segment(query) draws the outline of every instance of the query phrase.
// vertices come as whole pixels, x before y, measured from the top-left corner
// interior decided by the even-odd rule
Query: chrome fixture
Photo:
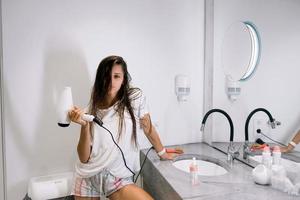
[[[227,161],[231,163],[229,164],[232,164],[233,160],[239,156],[239,154],[238,150],[234,147],[233,143],[234,133],[234,129],[232,121],[229,115],[224,111],[220,109],[212,109],[206,113],[202,121],[201,129],[200,129],[202,133],[204,131],[205,123],[208,117],[211,113],[218,112],[222,114],[228,119],[230,127],[230,143],[228,147],[227,154]]]
[[[277,128],[275,127],[282,124],[280,122],[275,120],[272,116],[269,111],[263,108],[258,108],[254,110],[248,115],[248,116],[246,120],[245,127],[245,140],[243,150],[243,158],[246,159],[247,159],[249,155],[252,155],[251,150],[250,152],[248,133],[249,123],[251,118],[256,112],[261,111],[265,113],[266,113],[269,118],[268,124],[270,125],[272,129]]]

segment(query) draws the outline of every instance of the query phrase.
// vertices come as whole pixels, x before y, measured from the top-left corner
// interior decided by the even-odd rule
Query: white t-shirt
[[[93,176],[97,174],[101,171],[106,168],[115,176],[120,178],[124,178],[132,176],[132,173],[126,168],[120,151],[113,141],[108,131],[101,127],[96,124],[94,124],[92,147],[92,151],[88,163],[81,163],[79,160],[75,166],[77,176],[83,177],[89,177]],[[139,148],[134,146],[131,139],[132,133],[132,121],[129,113],[125,108],[123,128],[119,141],[117,140],[118,138],[119,116],[115,109],[115,105],[110,107],[111,108],[100,110],[98,116],[99,117],[100,112],[105,113],[102,119],[104,127],[108,129],[112,134],[115,140],[121,148],[124,154],[127,165],[132,171],[138,171],[140,167],[138,157],[139,159]],[[136,98],[132,102],[133,111],[136,121],[136,125],[137,139],[143,131],[139,121],[144,115],[148,113],[148,109],[145,96],[140,91]]]

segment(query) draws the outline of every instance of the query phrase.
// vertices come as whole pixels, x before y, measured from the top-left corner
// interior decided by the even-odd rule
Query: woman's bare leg
[[[123,187],[119,190],[115,192],[108,197],[111,200],[153,200],[153,198],[145,191],[141,188],[137,186],[134,184],[130,184]]]

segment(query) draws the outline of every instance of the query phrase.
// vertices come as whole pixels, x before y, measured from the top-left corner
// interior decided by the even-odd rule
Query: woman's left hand
[[[174,158],[175,156],[176,158],[176,155],[171,153],[166,153],[168,152],[165,153],[160,156],[159,156],[161,160],[173,160]]]
[[[283,153],[288,153],[292,151],[293,147],[292,145],[287,145],[289,146],[280,147],[280,151]]]

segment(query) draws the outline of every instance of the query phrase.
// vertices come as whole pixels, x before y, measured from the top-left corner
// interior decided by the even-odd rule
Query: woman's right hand
[[[69,117],[71,121],[81,125],[84,126],[86,126],[88,122],[84,120],[83,120],[81,116],[84,114],[84,110],[83,110],[76,106],[74,106],[68,113]]]

